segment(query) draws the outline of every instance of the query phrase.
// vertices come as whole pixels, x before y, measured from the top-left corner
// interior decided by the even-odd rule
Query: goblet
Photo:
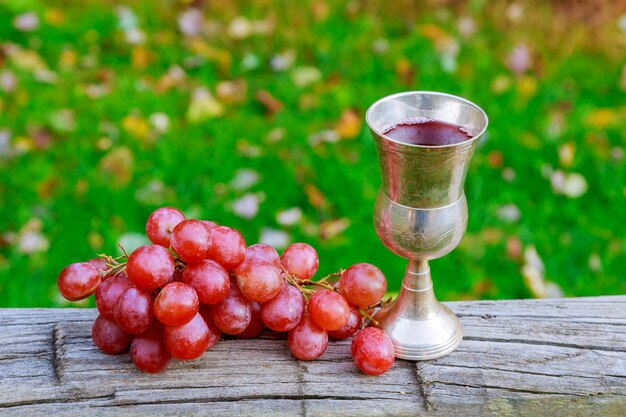
[[[434,294],[428,261],[444,256],[457,246],[466,230],[468,216],[466,199],[463,188],[469,162],[488,123],[487,115],[481,108],[467,100],[449,94],[416,91],[400,93],[385,97],[371,105],[366,114],[366,121],[376,142],[382,177],[382,185],[375,204],[374,223],[376,231],[383,244],[394,253],[409,260],[399,295],[395,303],[380,315],[380,325],[392,339],[397,358],[412,360],[432,359],[448,354],[458,347],[463,337],[462,327],[457,317],[449,308],[438,302]],[[432,146],[417,145],[400,142],[384,134],[388,127],[398,122],[416,118],[424,118],[458,125],[471,135],[468,140],[450,145]]]

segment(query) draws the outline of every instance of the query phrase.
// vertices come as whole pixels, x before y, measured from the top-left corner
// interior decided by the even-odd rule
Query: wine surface
[[[392,124],[383,131],[385,135],[397,141],[409,144],[428,146],[435,146],[450,145],[462,142],[472,138],[472,136],[467,130],[460,126],[440,121],[423,118],[414,118]]]

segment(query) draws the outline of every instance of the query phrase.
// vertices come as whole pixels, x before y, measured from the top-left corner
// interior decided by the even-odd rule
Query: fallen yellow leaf
[[[149,135],[150,129],[148,122],[140,116],[136,115],[127,115],[122,121],[122,126],[124,130],[133,136],[140,139],[144,139]]]
[[[604,129],[614,124],[617,120],[617,114],[615,110],[608,108],[602,108],[593,110],[586,115],[585,120],[585,124],[592,127],[599,129]]]
[[[339,136],[343,139],[351,139],[355,137],[359,134],[361,130],[362,120],[360,116],[355,111],[351,109],[346,109],[342,114],[339,121],[335,127],[335,130]]]
[[[65,16],[63,12],[59,9],[55,8],[45,9],[43,17],[45,22],[52,26],[58,26],[62,24],[65,20]]]
[[[123,186],[129,183],[132,178],[134,158],[131,150],[125,147],[120,147],[112,150],[101,159],[99,166],[104,173],[110,175],[115,185]]]
[[[516,86],[517,90],[519,96],[524,99],[528,99],[532,97],[536,94],[538,87],[537,80],[533,76],[529,75],[523,75],[518,78]]]
[[[315,185],[311,184],[306,184],[304,187],[304,191],[307,196],[309,202],[313,207],[318,208],[322,207],[326,200],[323,194]]]
[[[155,57],[154,53],[147,48],[143,45],[137,45],[132,48],[131,55],[131,60],[133,68],[141,70],[144,69],[154,61]]]

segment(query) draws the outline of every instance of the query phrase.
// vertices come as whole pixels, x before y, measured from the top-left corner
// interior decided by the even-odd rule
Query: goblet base
[[[380,326],[390,337],[394,345],[396,357],[408,360],[428,360],[441,357],[455,350],[461,342],[463,337],[462,327],[456,315],[447,307],[438,302],[438,314],[426,319],[417,319],[400,315],[396,304],[387,312],[381,312],[385,315],[380,322]]]
[[[427,260],[410,260],[406,270],[400,294],[393,304],[377,312],[374,318],[391,339],[394,345],[396,357],[409,360],[425,360],[434,359],[445,355],[456,349],[461,342],[463,337],[462,327],[456,315],[446,306],[438,302],[435,296]]]

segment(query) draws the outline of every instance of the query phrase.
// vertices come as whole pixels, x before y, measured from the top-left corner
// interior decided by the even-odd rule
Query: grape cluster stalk
[[[395,359],[392,342],[385,332],[368,324],[377,324],[371,315],[375,308],[384,306],[390,300],[382,301],[388,286],[383,274],[375,265],[360,263],[318,280],[313,280],[319,265],[318,253],[307,243],[293,243],[281,255],[271,246],[264,244],[247,245],[241,234],[235,229],[209,221],[188,219],[177,209],[163,206],[152,213],[146,222],[146,234],[152,244],[139,247],[129,254],[122,248],[125,255],[114,257],[103,254],[86,262],[73,263],[62,270],[57,282],[60,293],[70,301],[81,300],[94,294],[99,315],[92,326],[92,339],[100,350],[108,354],[119,354],[130,349],[130,357],[137,368],[143,372],[158,373],[166,369],[172,358],[183,360],[195,360],[218,342],[224,334],[242,338],[256,338],[266,329],[287,334],[288,346],[293,355],[300,360],[315,360],[325,352],[330,339],[344,339],[352,337],[351,353],[356,366],[367,375],[379,375],[389,370]]]

